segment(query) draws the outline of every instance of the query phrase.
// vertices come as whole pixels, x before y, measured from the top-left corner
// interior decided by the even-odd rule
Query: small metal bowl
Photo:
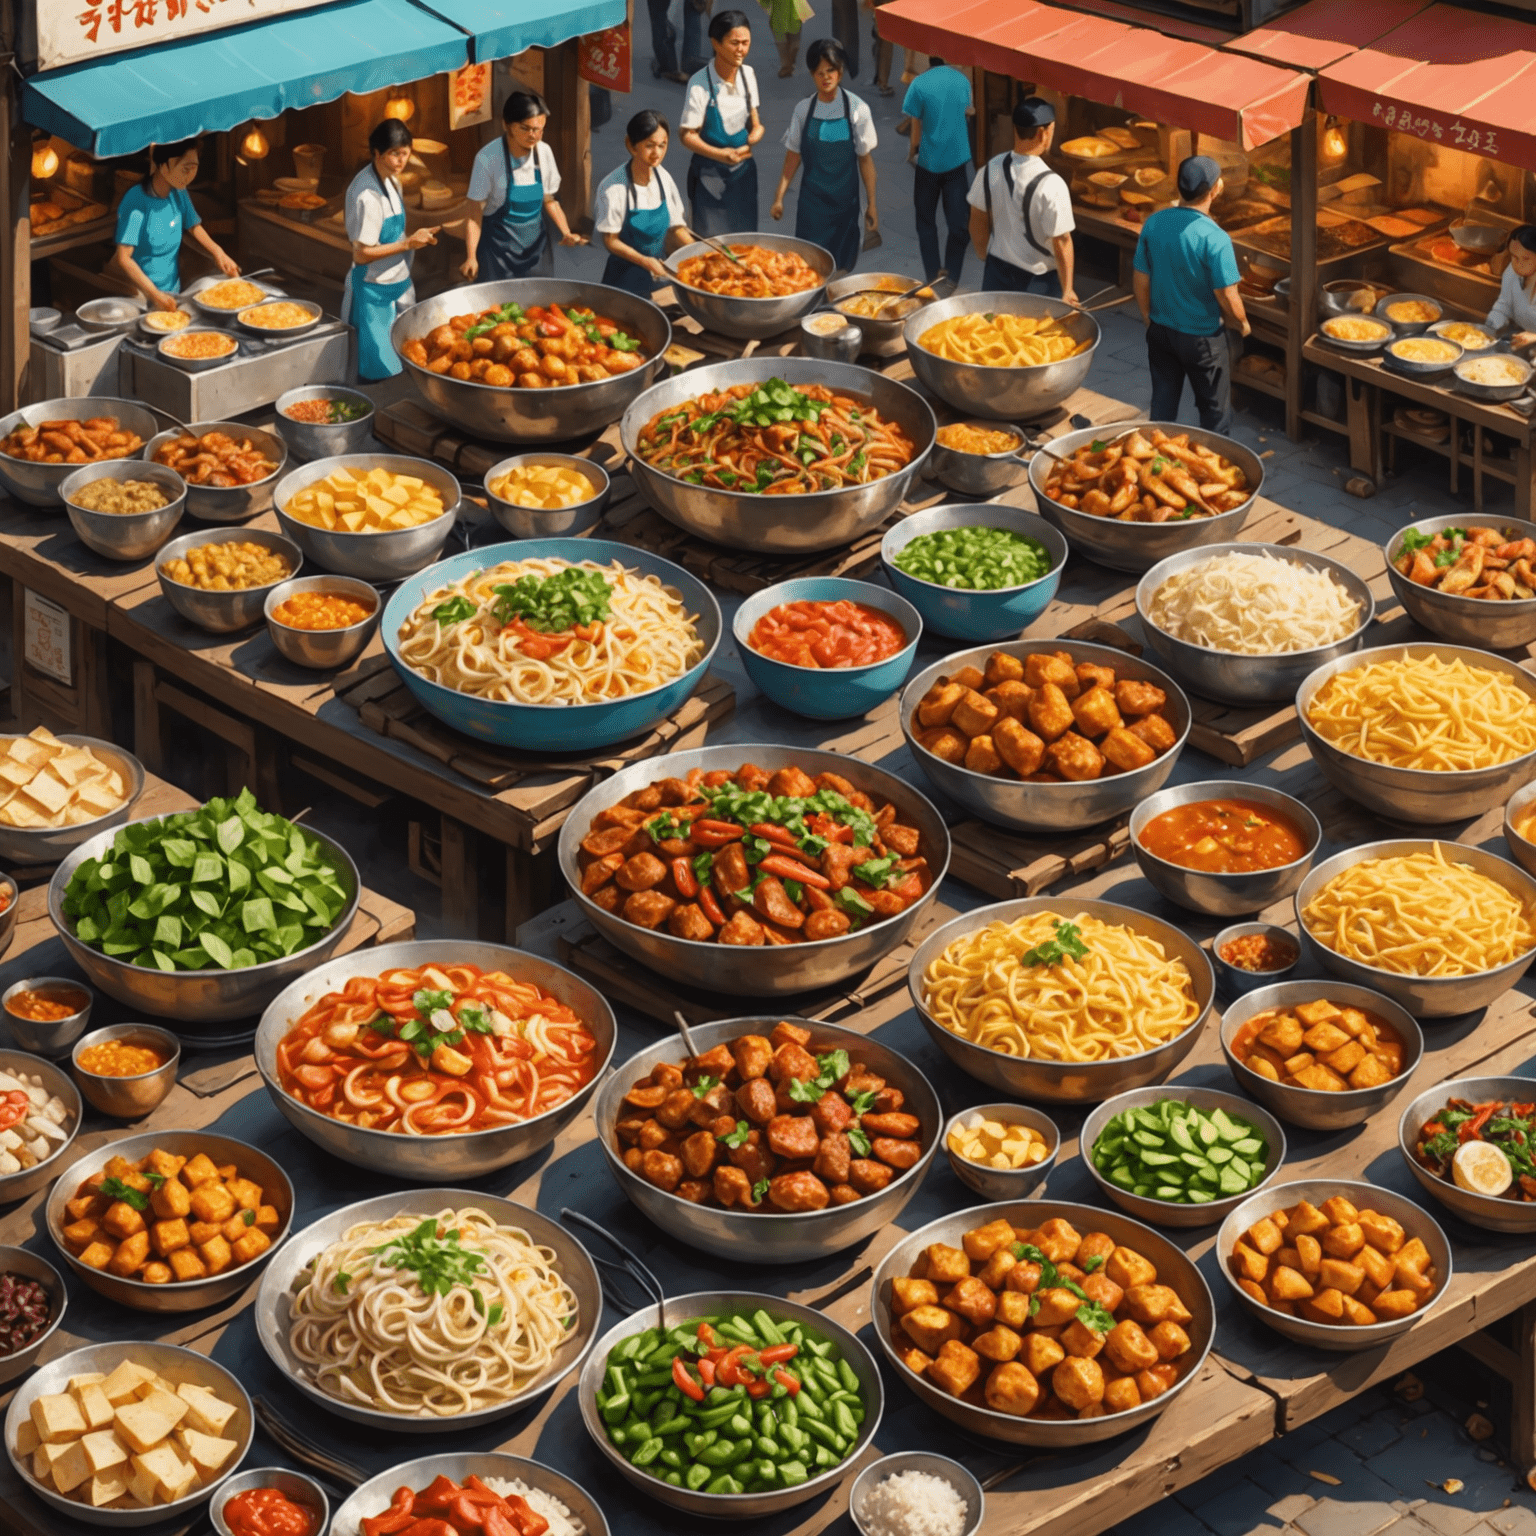
[[[31,1369],[43,1347],[58,1328],[67,1309],[67,1289],[62,1275],[42,1257],[24,1248],[0,1244],[0,1274],[13,1273],[38,1282],[49,1296],[49,1320],[43,1332],[22,1349],[0,1356],[0,1385],[13,1380]]]
[[[860,326],[837,312],[823,309],[803,318],[800,323],[800,350],[803,355],[822,360],[853,364],[864,349],[864,332]]]
[[[71,1053],[71,1067],[84,1098],[96,1109],[117,1119],[139,1119],[151,1113],[168,1095],[176,1083],[181,1049],[179,1038],[167,1029],[149,1023],[127,1023],[100,1028],[78,1040]],[[156,1050],[166,1058],[161,1066],[143,1074],[121,1077],[106,1077],[88,1071],[80,1065],[80,1054],[91,1046],[114,1041],[140,1045]]]
[[[1386,344],[1383,354],[1383,367],[1408,378],[1423,380],[1440,378],[1462,360],[1465,350],[1458,344],[1444,337],[1427,337],[1422,334],[1428,326],[1416,329],[1411,335],[1399,335]],[[1404,354],[1413,343],[1421,340],[1429,342],[1438,347],[1453,349],[1453,355],[1436,360],[1420,360]]]
[[[0,956],[8,949],[13,938],[17,921],[20,895],[19,887],[11,877],[0,875],[0,892],[4,895],[5,905],[0,911]]]
[[[1082,1163],[1105,1196],[1130,1214],[1160,1227],[1185,1229],[1213,1225],[1223,1220],[1236,1207],[1275,1181],[1287,1154],[1287,1141],[1281,1123],[1263,1107],[1230,1092],[1180,1083],[1130,1090],[1096,1107],[1085,1120],[1078,1139]],[[1149,1108],[1167,1099],[1188,1103],[1205,1112],[1219,1110],[1248,1122],[1265,1141],[1267,1149],[1262,1180],[1247,1191],[1201,1204],[1186,1204],[1138,1195],[1112,1182],[1100,1172],[1091,1153],[1111,1120],[1127,1110]]]
[[[137,328],[141,335],[157,342],[168,335],[179,334],[193,324],[193,315],[183,307],[174,311],[148,310],[141,314],[137,322]],[[149,323],[151,316],[175,314],[184,318],[179,326],[157,326]]]
[[[286,391],[275,403],[275,430],[287,444],[295,461],[302,462],[365,451],[372,440],[376,412],[373,400],[361,391],[337,385],[309,385]],[[367,406],[367,413],[352,421],[332,423],[311,423],[296,420],[286,414],[290,407],[314,399],[339,400]]]
[[[66,1134],[53,1153],[34,1167],[9,1174],[0,1174],[0,1206],[6,1206],[23,1199],[51,1182],[62,1165],[63,1154],[68,1151],[80,1129],[83,1113],[80,1094],[75,1085],[60,1066],[34,1054],[8,1049],[0,1049],[0,1071],[24,1079],[39,1078],[41,1087],[51,1096],[57,1096],[66,1107]]]
[[[1463,357],[1452,367],[1455,390],[1472,398],[1489,402],[1503,402],[1516,399],[1527,391],[1536,368],[1528,359],[1510,354],[1499,354],[1500,364],[1520,375],[1516,381],[1504,383],[1488,383],[1478,381],[1468,376],[1471,369],[1478,363],[1488,357],[1489,353],[1479,352],[1468,354],[1464,352]]]
[[[997,452],[981,454],[948,447],[936,436],[928,467],[933,477],[957,494],[987,498],[997,496],[1027,477],[1027,459],[1020,457],[1028,442],[1022,429],[1008,423],[971,422],[962,424],[981,430],[1010,434],[1015,439],[1012,447]]]
[[[1443,319],[1429,326],[1427,335],[1441,336],[1462,346],[1468,357],[1485,356],[1495,352],[1507,350],[1506,344],[1495,330],[1485,324],[1461,320]],[[1474,347],[1447,333],[1452,327],[1476,331],[1488,339],[1485,346]]]
[[[355,578],[340,576],[313,576],[285,581],[267,589],[263,610],[269,636],[277,650],[288,660],[302,667],[330,670],[344,666],[364,649],[377,627],[383,606],[380,596],[371,585]],[[302,592],[333,593],[371,605],[371,612],[360,622],[338,629],[308,630],[291,627],[276,618],[276,609],[289,598]]]
[[[517,539],[580,535],[598,523],[611,495],[611,478],[601,465],[590,459],[562,453],[529,452],[511,456],[494,465],[486,474],[483,481],[490,509],[499,525]],[[568,470],[584,478],[592,488],[588,499],[566,508],[547,510],[525,506],[502,499],[492,485],[517,468],[555,467]]]
[[[876,297],[894,296],[910,288],[913,280],[910,274],[871,272],[855,272],[827,284],[825,304],[862,331],[862,351],[877,357],[897,357],[906,349],[905,322],[920,309],[953,292],[953,285],[941,282],[908,295],[906,300],[886,306],[881,317],[846,314],[836,306],[857,294],[868,293]]]
[[[1424,334],[1433,325],[1444,318],[1444,304],[1439,300],[1426,294],[1409,292],[1397,292],[1385,295],[1377,303],[1373,314],[1391,324],[1395,335],[1400,337]],[[1390,314],[1391,306],[1407,302],[1419,302],[1433,307],[1437,311],[1431,320],[1398,320]]]
[[[1291,981],[1254,988],[1228,1007],[1223,1018],[1219,1040],[1229,1068],[1242,1090],[1284,1121],[1310,1129],[1332,1131],[1362,1123],[1397,1096],[1419,1065],[1424,1049],[1423,1033],[1413,1016],[1393,1000],[1372,989],[1328,979]],[[1377,1087],[1330,1092],[1303,1088],[1266,1078],[1241,1062],[1233,1052],[1233,1042],[1239,1030],[1257,1015],[1319,999],[1376,1013],[1392,1026],[1404,1043],[1403,1070],[1389,1082]]]
[[[1514,861],[1529,874],[1536,876],[1536,842],[1521,834],[1518,825],[1525,812],[1531,809],[1536,801],[1536,781],[1520,789],[1506,802],[1503,818],[1503,832],[1509,852]]]
[[[235,323],[240,330],[256,338],[284,339],[311,330],[320,320],[324,311],[319,304],[309,301],[291,299],[277,300],[269,298],[235,312]],[[267,305],[276,302],[295,303],[307,312],[307,318],[297,323],[282,327],[261,326],[250,317]]]
[[[1001,1102],[973,1106],[951,1117],[943,1129],[942,1137],[950,1167],[960,1181],[986,1201],[1009,1201],[1027,1198],[1044,1180],[1056,1161],[1061,1147],[1060,1130],[1051,1118],[1038,1109],[1014,1103]],[[949,1135],[975,1114],[998,1121],[1026,1126],[1043,1136],[1048,1150],[1043,1159],[1022,1169],[999,1169],[977,1163],[958,1154],[949,1143]]]
[[[71,978],[44,976],[18,981],[6,988],[0,999],[11,1032],[20,1048],[36,1054],[52,1057],[63,1055],[83,1032],[91,1014],[94,1002],[94,991],[83,982]],[[82,996],[85,1004],[77,1011],[61,1019],[49,1021],[30,1020],[12,1012],[9,1005],[12,998],[23,991],[39,992],[62,1003]]]
[[[1365,280],[1355,279],[1343,279],[1323,284],[1319,290],[1319,309],[1327,317],[1371,314],[1374,310],[1382,286]],[[1363,309],[1348,301],[1362,294],[1371,294],[1370,303]]]
[[[1213,780],[1164,788],[1138,803],[1130,815],[1129,834],[1134,857],[1143,875],[1162,896],[1182,907],[1211,916],[1229,918],[1260,911],[1292,894],[1306,876],[1322,840],[1322,827],[1311,810],[1300,801],[1271,787],[1240,780]],[[1201,801],[1218,799],[1246,800],[1267,807],[1292,824],[1308,844],[1303,854],[1286,865],[1257,871],[1236,873],[1205,872],[1180,865],[1150,853],[1140,838],[1149,822],[1169,811]]]
[[[966,1504],[965,1526],[960,1536],[978,1536],[984,1515],[985,1497],[981,1484],[967,1468],[950,1458],[924,1451],[908,1451],[886,1455],[865,1467],[854,1480],[849,1493],[849,1513],[860,1536],[874,1536],[875,1528],[868,1524],[862,1514],[863,1500],[876,1486],[887,1478],[908,1471],[926,1473],[947,1481]]]
[[[156,351],[161,360],[188,372],[202,372],[226,365],[240,355],[241,345],[240,340],[225,329],[209,329],[189,327],[170,334],[157,343]],[[199,357],[187,357],[166,349],[169,343],[196,336],[215,337],[230,344],[228,350],[213,356]]]
[[[157,561],[157,574],[162,595],[181,616],[194,625],[215,634],[233,633],[260,623],[269,593],[293,580],[305,563],[297,544],[275,532],[237,527],[184,534],[165,546]],[[262,586],[226,591],[208,590],[171,579],[164,568],[194,549],[230,542],[256,544],[285,556],[289,563],[289,575],[279,581]]]
[[[1500,250],[1508,240],[1509,232],[1505,227],[1481,222],[1476,220],[1454,222],[1447,228],[1452,240],[1459,248],[1489,254]]]
[[[209,1506],[209,1517],[218,1536],[237,1536],[224,1517],[225,1504],[241,1494],[258,1489],[273,1488],[310,1511],[314,1518],[311,1536],[325,1536],[330,1519],[329,1501],[321,1485],[305,1474],[274,1466],[246,1470],[227,1479],[214,1493]]]
[[[75,320],[85,330],[99,333],[120,331],[135,323],[145,311],[144,299],[112,295],[107,295],[82,303],[75,312]]]
[[[1373,317],[1350,311],[1341,311],[1319,325],[1318,337],[1321,342],[1342,352],[1363,356],[1375,355],[1395,334],[1389,322],[1380,322],[1380,333],[1357,339],[1334,335],[1328,328],[1334,319],[1373,319]]]
[[[187,484],[187,512],[204,522],[223,523],[241,522],[271,507],[274,490],[287,464],[288,450],[286,442],[275,434],[234,421],[206,421],[189,424],[186,430],[176,428],[156,434],[146,445],[141,456],[145,460],[153,463],[160,449],[189,435],[200,437],[215,431],[225,433],[234,438],[248,439],[276,466],[268,476],[246,485],[226,487]]]
[[[1454,644],[1496,651],[1512,650],[1536,640],[1536,599],[1491,600],[1444,593],[1409,580],[1396,566],[1408,533],[1434,534],[1450,528],[1465,528],[1470,520],[1464,513],[1420,519],[1399,530],[1384,546],[1389,579],[1393,592],[1413,621],[1436,636]],[[1502,530],[1509,530],[1516,540],[1525,537],[1536,539],[1536,523],[1502,516],[1488,521]]]
[[[188,488],[178,473],[166,467],[135,460],[111,460],[82,466],[67,478],[59,488],[67,515],[78,538],[92,551],[109,559],[135,563],[151,555],[164,543],[182,517]],[[89,484],[103,479],[148,481],[154,483],[168,499],[162,507],[140,512],[118,513],[92,511],[76,504],[73,497]]]
[[[44,335],[58,327],[62,322],[62,312],[54,307],[33,307],[29,309],[29,331],[34,335]]]
[[[81,844],[101,832],[125,824],[144,789],[145,772],[141,763],[132,755],[113,743],[89,736],[71,733],[55,737],[67,746],[89,748],[97,758],[111,766],[120,776],[125,792],[123,803],[113,810],[87,822],[73,826],[33,828],[0,825],[0,861],[22,867],[58,862]],[[0,916],[0,953],[8,942],[16,920],[16,888],[12,882],[13,900]],[[9,738],[0,735],[0,746]]]
[[[1253,921],[1232,925],[1218,932],[1211,942],[1209,958],[1220,988],[1226,996],[1241,997],[1261,987],[1267,987],[1288,977],[1300,962],[1302,950],[1297,938],[1283,927],[1269,922]],[[1253,971],[1234,965],[1222,958],[1219,950],[1232,939],[1256,935],[1286,942],[1294,952],[1294,957],[1289,964],[1273,970]]]

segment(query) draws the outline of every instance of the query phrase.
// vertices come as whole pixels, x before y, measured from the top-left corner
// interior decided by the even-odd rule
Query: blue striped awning
[[[626,0],[419,0],[424,5],[471,36],[474,60],[483,61],[514,55],[531,46],[552,47],[571,38],[618,25],[627,18]]]

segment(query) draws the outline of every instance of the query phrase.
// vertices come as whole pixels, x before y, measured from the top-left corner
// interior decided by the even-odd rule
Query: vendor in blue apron
[[[770,211],[775,220],[782,218],[785,195],[803,161],[804,169],[796,213],[795,236],[831,251],[836,269],[846,272],[855,268],[863,243],[859,214],[859,181],[865,189],[864,227],[872,233],[878,230],[875,165],[871,154],[878,140],[867,104],[841,87],[848,62],[842,45],[834,39],[820,39],[811,43],[806,60],[817,88],[816,94],[797,104],[783,139],[786,151],[783,169]]]
[[[460,269],[466,280],[495,281],[553,275],[553,257],[545,216],[567,246],[587,244],[586,237],[573,233],[557,198],[561,180],[553,152],[543,138],[550,108],[537,92],[512,91],[503,106],[503,133],[476,153],[467,190],[471,208],[465,227],[466,258]]]
[[[151,146],[148,152],[149,169],[142,181],[126,191],[118,209],[116,229],[116,261],[122,272],[153,309],[176,310],[181,287],[179,253],[184,234],[204,249],[225,277],[237,277],[241,269],[208,234],[187,192],[199,171],[199,146],[196,138],[177,143]]]
[[[437,227],[421,228],[407,235],[405,206],[398,178],[411,155],[412,134],[400,120],[388,117],[376,125],[369,136],[370,162],[353,178],[345,197],[346,228],[354,259],[344,286],[341,318],[356,329],[359,378],[372,382],[399,374],[403,368],[389,337],[396,316],[416,302],[411,273],[414,251],[435,242]]]
[[[745,63],[751,39],[748,17],[734,8],[714,15],[707,31],[716,57],[689,80],[680,126],[683,144],[693,152],[687,179],[692,229],[701,235],[715,236],[752,232],[758,226],[758,176],[752,149],[765,134],[758,112],[759,97],[755,74]]]
[[[675,249],[696,239],[686,224],[682,200],[675,181],[661,165],[669,146],[670,126],[664,115],[648,108],[636,114],[627,124],[625,141],[630,159],[605,177],[597,190],[595,227],[609,253],[601,282],[647,298],[657,286],[673,279],[662,260],[669,247]]]
[[[1076,303],[1072,233],[1075,226],[1067,183],[1042,160],[1054,136],[1055,110],[1048,102],[1037,97],[1025,97],[1013,109],[1014,150],[992,157],[979,171],[969,192],[971,242],[984,263],[983,290],[1035,293]]]

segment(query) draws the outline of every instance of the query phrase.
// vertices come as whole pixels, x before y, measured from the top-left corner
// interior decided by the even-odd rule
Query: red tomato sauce
[[[870,665],[898,654],[908,643],[904,627],[884,611],[845,599],[834,601],[798,601],[776,607],[757,621],[748,638],[749,646],[762,655],[787,664],[815,668],[838,668]]]
[[[226,1523],[235,1536],[312,1536],[317,1523],[315,1512],[296,1502],[274,1486],[247,1490],[228,1501],[222,1512]]]

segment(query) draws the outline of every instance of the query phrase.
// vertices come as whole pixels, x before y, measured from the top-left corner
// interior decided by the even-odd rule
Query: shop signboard
[[[632,90],[632,22],[627,18],[623,23],[594,33],[585,34],[578,39],[578,73],[591,84],[613,91],[627,93]]]
[[[158,44],[327,4],[330,0],[35,0],[38,65],[43,70],[93,59],[114,52]]]

